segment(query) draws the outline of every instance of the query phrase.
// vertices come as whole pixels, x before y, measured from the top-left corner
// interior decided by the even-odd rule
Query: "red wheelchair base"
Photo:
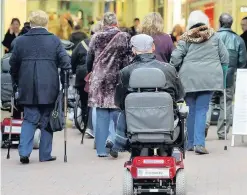
[[[185,182],[184,169],[183,156],[180,151],[171,157],[151,156],[139,156],[134,158],[130,161],[127,161],[124,166],[125,167],[124,184],[124,195],[135,195],[143,193],[164,193],[172,195],[176,193],[176,195],[185,195]]]

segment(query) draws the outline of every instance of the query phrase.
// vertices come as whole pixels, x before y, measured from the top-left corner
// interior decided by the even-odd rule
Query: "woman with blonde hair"
[[[162,62],[169,62],[171,57],[171,54],[174,48],[174,46],[170,36],[168,34],[164,33],[164,21],[160,14],[158,13],[153,12],[145,16],[143,21],[142,24],[142,33],[146,34],[150,36],[154,39],[156,59]]]
[[[58,37],[61,39],[65,40],[69,40],[69,38],[72,33],[72,28],[70,24],[68,18],[67,20],[66,15],[62,15],[60,18],[60,27],[58,33]]]

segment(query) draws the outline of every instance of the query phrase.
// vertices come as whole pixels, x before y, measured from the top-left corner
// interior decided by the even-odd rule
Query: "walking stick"
[[[64,120],[65,124],[64,131],[64,162],[67,162],[67,109],[68,93],[68,73],[67,71],[68,70],[64,71],[64,77],[65,75],[64,82]]]
[[[227,150],[227,143],[226,145],[227,137],[227,126],[226,122],[227,124],[227,119],[226,106],[227,108],[226,103],[227,103],[226,100],[226,87],[227,89],[226,82],[227,74],[228,66],[224,65],[223,66],[224,83],[224,89],[223,91],[224,95],[223,93],[224,99],[224,127],[225,139],[225,143],[224,150]]]
[[[11,137],[12,133],[12,125],[13,127],[12,123],[13,119],[14,105],[14,98],[12,95],[11,100],[11,112],[10,125],[10,129],[9,133],[8,142],[7,141],[8,146],[7,159],[10,159],[10,150],[12,143]]]
[[[226,105],[226,87],[224,87],[224,93],[223,91],[224,95],[224,126],[225,140],[225,145],[227,140],[227,126],[226,122],[227,120]],[[227,145],[226,145],[224,146],[224,150],[227,150]]]
[[[90,110],[88,106],[87,105],[86,112],[84,115],[83,117],[82,115],[83,119],[84,127],[83,127],[81,140],[81,144],[83,144],[84,140],[85,133],[88,125],[89,115]]]

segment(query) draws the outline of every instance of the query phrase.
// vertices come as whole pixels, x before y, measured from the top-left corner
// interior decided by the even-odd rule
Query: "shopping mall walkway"
[[[93,149],[93,140],[85,139],[85,145],[80,145],[80,135],[76,129],[69,129],[68,154],[68,163],[64,165],[63,158],[63,133],[57,133],[55,137],[53,154],[58,156],[57,162],[43,163],[38,163],[38,151],[34,151],[29,165],[20,165],[18,154],[16,149],[12,150],[10,160],[6,160],[6,150],[2,148],[2,195],[95,195],[122,195],[122,186],[123,164],[129,158],[128,154],[121,154],[119,159],[115,160],[111,159],[103,159],[97,158]],[[224,141],[220,141],[216,140],[215,127],[211,128],[207,144],[210,155],[198,156],[193,153],[187,153],[187,157],[185,162],[185,166],[187,175],[187,195],[242,195],[247,193],[247,143],[242,145],[239,139],[236,142],[237,146],[233,148],[230,146],[228,151],[224,151]],[[228,140],[228,145],[231,143]]]

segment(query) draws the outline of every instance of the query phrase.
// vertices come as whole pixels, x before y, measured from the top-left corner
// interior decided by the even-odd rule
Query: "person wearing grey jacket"
[[[223,71],[226,70],[229,62],[229,58],[228,51],[219,37],[209,25],[209,19],[202,11],[194,11],[189,15],[187,30],[181,37],[181,39],[178,43],[177,48],[173,51],[170,63],[177,69],[186,93],[185,100],[190,110],[187,122],[188,136],[188,140],[187,151],[194,151],[199,154],[209,154],[205,147],[205,136],[206,116],[211,98],[214,91],[223,91]]]
[[[247,56],[244,40],[234,32],[230,29],[233,23],[233,19],[232,16],[224,12],[219,18],[220,28],[217,33],[217,34],[223,42],[227,49],[229,53],[229,64],[226,81],[226,107],[227,119],[226,123],[227,127],[227,133],[229,133],[231,123],[232,105],[234,94],[235,78],[235,74],[238,68],[245,68],[246,64]],[[224,140],[225,135],[224,128],[224,97],[222,93],[213,95],[220,97],[220,115],[218,121],[218,125],[217,130],[219,140]],[[214,102],[211,102],[207,118],[206,133],[210,125],[210,120],[212,111],[214,106]]]

